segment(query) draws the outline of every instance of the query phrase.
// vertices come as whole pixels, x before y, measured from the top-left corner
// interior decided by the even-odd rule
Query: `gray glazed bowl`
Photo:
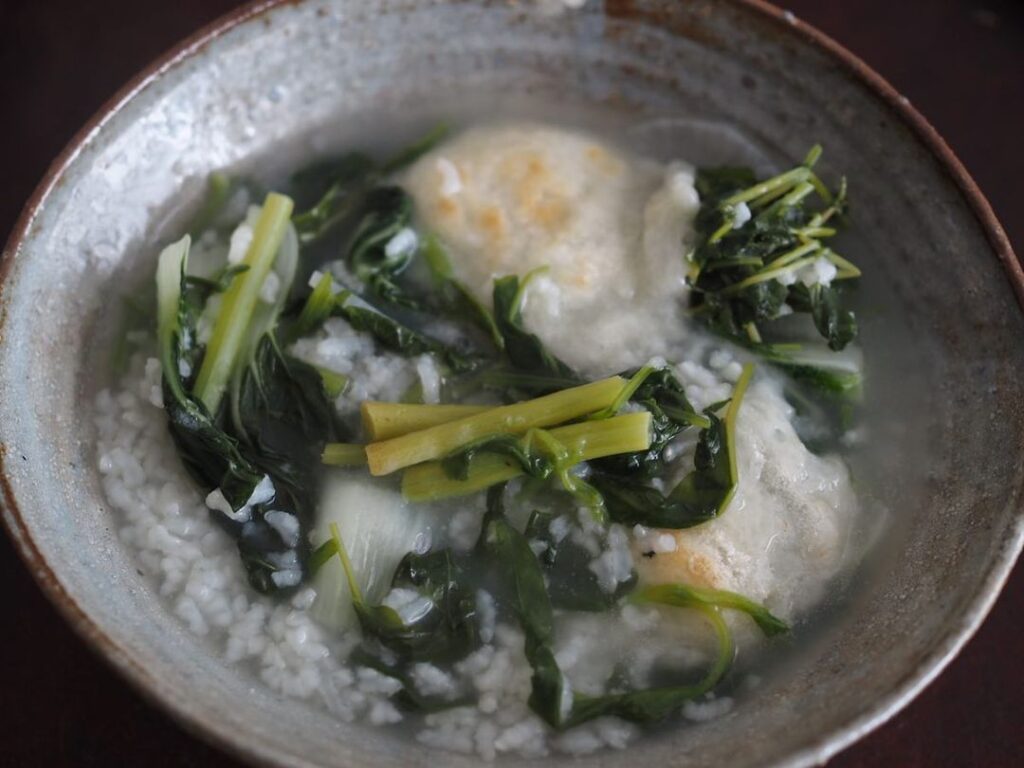
[[[484,100],[553,99],[628,117],[678,115],[733,124],[773,163],[800,156],[815,139],[827,142],[827,169],[847,169],[856,196],[854,253],[867,274],[864,336],[873,368],[868,397],[878,417],[877,444],[893,448],[877,472],[876,497],[894,520],[845,602],[782,667],[722,720],[656,734],[627,751],[584,759],[586,765],[807,765],[824,760],[898,711],[947,664],[985,617],[1021,548],[1024,405],[1024,274],[982,195],[937,135],[884,81],[831,41],[774,8],[753,2],[606,1],[554,20],[541,18],[522,3],[417,0],[311,0],[250,6],[196,35],[132,82],[73,141],[31,199],[3,254],[0,314],[0,449],[4,521],[33,574],[76,629],[124,675],[194,731],[251,760],[276,765],[417,766],[474,764],[470,759],[434,753],[376,730],[337,723],[319,711],[275,697],[242,673],[219,662],[166,611],[120,546],[94,468],[90,404],[109,323],[104,312],[131,276],[153,268],[153,239],[177,200],[196,198],[208,171],[263,155],[286,159],[311,153],[322,135],[359,134],[362,114],[401,116],[410,104],[456,105],[474,93]]]

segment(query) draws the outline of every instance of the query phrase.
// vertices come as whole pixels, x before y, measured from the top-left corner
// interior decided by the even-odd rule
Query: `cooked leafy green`
[[[279,305],[272,309],[261,305],[261,292],[279,252],[291,236],[289,219],[293,206],[291,199],[276,193],[268,193],[254,227],[252,239],[243,263],[248,268],[237,274],[224,293],[222,305],[215,318],[213,330],[194,385],[194,394],[212,414],[216,415],[227,391],[242,364],[255,351],[255,341],[274,321]],[[293,239],[291,249],[297,258],[297,247]],[[287,290],[279,290],[279,295],[287,294]]]
[[[199,209],[193,217],[187,231],[194,240],[208,230],[219,229],[223,224],[223,215],[233,193],[239,186],[237,182],[222,172],[212,172],[208,178],[206,195]]]
[[[644,452],[614,456],[599,460],[593,464],[601,473],[644,478],[650,478],[665,470],[664,452],[669,443],[683,431],[693,426],[708,427],[711,423],[708,417],[697,413],[688,401],[682,384],[669,367],[648,370],[630,396],[629,401],[643,407],[652,414],[652,439],[650,448]],[[641,370],[626,373],[632,380],[645,371]]]
[[[305,210],[295,215],[293,222],[303,244],[310,244],[323,238],[342,224],[348,222],[366,208],[373,189],[382,179],[414,162],[447,135],[448,127],[439,124],[422,138],[379,164],[364,152],[349,152],[337,158],[316,164],[295,175],[292,180],[299,191],[299,203],[305,205],[310,198],[316,198]]]
[[[834,280],[856,278],[860,271],[821,242],[837,233],[831,221],[846,210],[846,181],[834,196],[812,170],[822,151],[816,146],[799,167],[759,183],[748,169],[728,168],[701,169],[695,182],[702,204],[696,220],[697,245],[688,256],[689,280],[694,289],[692,305],[694,315],[717,332],[737,340],[760,342],[766,326],[787,313],[811,312],[815,327],[834,350],[839,350],[856,338],[857,326],[852,312],[841,307],[840,288],[815,284],[810,290],[797,279],[798,272],[823,260],[834,268]],[[808,204],[813,194],[825,203],[824,209],[812,210]]]
[[[490,488],[487,498],[487,509],[480,540],[480,550],[493,558],[494,562],[502,564],[501,573],[506,593],[511,595],[512,606],[525,634],[525,655],[532,668],[530,707],[554,727],[560,727],[565,719],[565,703],[571,703],[571,694],[555,659],[553,648],[553,612],[540,565],[525,536],[517,531],[505,517],[503,504],[504,484]]]
[[[521,625],[531,676],[530,709],[559,731],[604,715],[645,723],[660,720],[717,685],[728,672],[735,651],[723,610],[744,612],[768,638],[789,630],[768,608],[736,593],[681,584],[639,585],[636,572],[612,590],[605,582],[600,542],[617,558],[625,525],[679,530],[711,521],[727,510],[738,486],[736,423],[754,368],[746,364],[729,399],[697,412],[671,366],[650,364],[617,377],[589,383],[525,326],[525,293],[543,269],[494,279],[491,310],[459,281],[440,239],[415,233],[413,198],[393,181],[392,173],[415,161],[445,134],[443,127],[384,161],[353,152],[306,169],[293,178],[304,211],[293,215],[292,199],[272,193],[267,198],[243,262],[202,278],[187,274],[188,237],[163,251],[157,275],[162,392],[170,431],[183,464],[204,492],[213,517],[235,540],[250,583],[262,593],[287,592],[337,556],[344,580],[322,571],[323,584],[349,594],[362,639],[349,659],[401,682],[397,703],[424,712],[465,704],[471,687],[435,697],[417,689],[418,663],[453,664],[482,646],[481,627],[511,619]],[[844,304],[838,281],[859,276],[858,269],[825,245],[846,207],[845,181],[833,195],[812,170],[821,152],[816,147],[798,167],[760,182],[748,168],[719,168],[700,171],[696,245],[687,257],[692,317],[788,375],[798,398],[810,389],[812,407],[823,398],[848,406],[861,385],[856,317]],[[335,521],[327,541],[311,553],[307,534],[329,464],[381,476],[403,469],[402,490],[407,503],[488,490],[483,526],[474,550],[405,551],[414,545],[394,535],[383,577],[355,573]],[[660,670],[658,687],[626,691],[618,675],[603,696],[574,692],[555,655],[555,611],[611,612],[630,603],[697,612],[718,648],[705,672]],[[286,351],[335,316],[402,356],[433,355],[442,370],[444,401],[488,393],[467,403],[415,406],[444,416],[411,416],[390,436],[352,443],[331,402],[349,383],[345,376],[297,360]],[[225,177],[212,178],[204,229],[219,216],[232,187]],[[687,429],[696,437],[692,469],[682,471],[672,455]],[[796,344],[781,317],[793,314],[819,342]],[[505,482],[520,476],[516,510],[514,525],[504,510]],[[201,344],[198,329],[202,312],[214,315],[210,342]],[[498,614],[484,622],[477,614],[478,587],[487,603]],[[571,388],[587,389],[586,399],[551,405]],[[329,260],[333,268],[306,288],[309,273]],[[411,517],[393,526],[415,535]],[[349,616],[348,602],[325,599]],[[368,503],[378,528],[383,511]],[[364,596],[357,575],[369,579]]]
[[[286,490],[293,496],[297,506],[312,510],[316,499],[309,497],[316,487],[315,475],[324,446],[340,430],[335,428],[336,412],[325,394],[323,378],[317,369],[282,352],[273,334],[267,334],[261,339],[254,363],[242,381],[237,408],[241,415],[241,431],[237,434],[251,447],[254,462],[274,478],[279,496]]]
[[[588,549],[574,540],[568,530],[576,524],[567,516],[561,517],[553,513],[536,510],[530,516],[524,534],[532,546],[541,549],[538,556],[546,576],[550,600],[554,608],[565,610],[598,612],[610,610],[621,598],[633,590],[636,584],[636,574],[619,584],[611,594],[602,588],[595,573],[588,567],[594,556]]]
[[[342,317],[356,330],[369,332],[384,348],[410,356],[428,353],[437,354],[453,371],[471,371],[476,365],[476,358],[404,325],[391,317],[354,298],[351,294],[343,294],[335,298],[332,311],[336,315]]]
[[[399,702],[424,712],[447,708],[465,702],[448,698],[424,696],[416,688],[409,673],[410,664],[421,661],[441,662],[458,660],[479,645],[475,597],[462,566],[450,550],[437,550],[425,554],[409,553],[401,561],[392,579],[391,590],[404,590],[411,598],[400,611],[386,604],[372,605],[366,601],[360,588],[337,524],[331,523],[331,537],[309,557],[311,570],[318,569],[334,556],[339,557],[363,637],[363,643],[353,651],[352,661],[372,668],[403,683]]]
[[[739,408],[752,374],[752,366],[748,365],[737,382],[724,419],[716,416],[714,406],[705,413],[709,425],[700,431],[694,458],[694,468],[666,495],[641,479],[599,471],[591,477],[590,482],[602,496],[610,518],[623,524],[675,529],[687,528],[709,521],[724,512],[732,498],[738,481],[735,441],[735,424]]]
[[[399,287],[395,280],[409,265],[418,248],[418,241],[409,229],[413,209],[412,198],[398,186],[379,186],[369,191],[364,202],[364,212],[355,227],[347,258],[351,268],[372,294],[386,303],[415,308],[420,304]],[[404,243],[398,236],[406,232],[410,235]]]
[[[436,146],[450,134],[450,127],[445,122],[439,122],[418,140],[407,146],[402,148],[382,164],[382,169],[385,174],[392,174],[409,166]]]
[[[280,447],[280,454],[263,454],[244,436],[231,434],[229,425],[223,424],[185,387],[206,351],[196,341],[195,322],[210,285],[191,282],[186,275],[189,241],[187,237],[163,250],[158,268],[158,332],[163,378],[163,397],[170,433],[186,470],[207,494],[212,516],[236,540],[250,583],[260,592],[284,591],[297,585],[301,579],[306,544],[297,530],[311,512],[301,492],[304,484],[292,464],[292,453],[309,443],[309,433],[285,446],[278,432],[278,414],[265,403],[251,403],[246,407],[248,423],[260,425],[259,437],[264,443]],[[292,515],[296,520],[296,536],[287,536],[266,517],[270,512]],[[264,386],[273,389],[275,403],[281,396],[280,372],[261,371]],[[315,460],[310,468],[316,472]]]
[[[492,312],[473,296],[466,286],[454,278],[453,271],[447,252],[436,236],[429,236],[424,243],[422,254],[430,272],[434,286],[439,295],[433,303],[437,310],[451,317],[465,320],[484,333],[498,351],[504,350],[504,340],[497,326]]]
[[[696,605],[737,610],[747,614],[751,618],[766,637],[773,637],[789,631],[789,626],[763,606],[746,597],[730,591],[698,587],[680,584],[661,584],[642,587],[629,595],[629,601],[636,604],[658,604],[682,607],[691,607]]]
[[[514,611],[525,634],[525,655],[532,668],[530,707],[552,727],[563,729],[603,716],[616,716],[639,722],[653,722],[663,719],[688,701],[710,691],[728,671],[734,655],[731,633],[720,614],[720,607],[738,609],[749,613],[767,635],[785,631],[785,625],[760,606],[734,593],[676,587],[646,588],[637,593],[636,602],[653,602],[698,610],[711,625],[719,642],[715,663],[697,683],[665,686],[642,690],[596,696],[573,692],[558,664],[553,651],[554,632],[553,611],[542,568],[527,539],[508,522],[503,507],[504,487],[490,489],[480,548],[503,566],[501,574]]]
[[[829,286],[813,285],[807,289],[810,310],[816,329],[828,343],[829,348],[835,351],[841,350],[857,336],[858,329],[855,317],[853,312],[842,308],[837,290]]]
[[[539,338],[525,329],[522,322],[522,306],[525,292],[529,284],[539,273],[535,270],[523,278],[513,275],[495,279],[493,290],[494,319],[498,330],[504,341],[505,354],[514,368],[535,375],[547,376],[565,380],[579,381],[578,375],[565,363],[549,352]]]

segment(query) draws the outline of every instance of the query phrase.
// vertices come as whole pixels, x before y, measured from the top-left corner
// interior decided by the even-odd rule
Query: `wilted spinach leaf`
[[[287,590],[297,586],[303,576],[306,545],[300,529],[311,509],[292,488],[304,485],[279,455],[260,454],[246,436],[232,435],[223,414],[213,415],[185,388],[190,373],[195,371],[204,351],[196,340],[195,322],[212,285],[187,279],[188,238],[161,252],[157,275],[158,303],[158,330],[163,378],[163,398],[170,433],[186,470],[206,493],[214,520],[235,539],[251,585],[262,593]],[[274,402],[280,402],[282,388],[293,394],[293,384],[281,382],[284,373],[262,358],[258,367],[263,389],[274,393]],[[249,403],[250,423],[266,426],[274,423],[278,415],[262,403]],[[278,517],[267,519],[271,513],[290,515],[296,519],[294,535],[289,535]],[[260,439],[266,444],[272,431],[268,430]]]
[[[511,275],[494,280],[493,296],[494,318],[498,330],[504,340],[505,353],[514,368],[525,372],[579,382],[578,376],[570,367],[548,351],[542,341],[522,326],[522,307],[523,291],[529,281],[530,275],[520,281],[519,276]]]
[[[622,524],[674,529],[688,528],[709,521],[723,512],[731,501],[738,479],[735,455],[735,423],[740,405],[752,375],[752,366],[748,365],[737,382],[724,419],[715,415],[715,405],[704,413],[709,425],[700,431],[694,458],[694,468],[666,495],[641,479],[598,471],[591,476],[590,482],[603,497],[609,517]]]
[[[396,242],[396,237],[410,226],[413,206],[411,197],[398,186],[381,186],[373,189],[366,196],[361,217],[356,225],[347,257],[351,268],[373,294],[384,302],[417,309],[420,304],[397,285],[396,279],[409,265],[417,250],[417,239],[412,235],[408,243]]]
[[[549,512],[534,511],[527,524],[524,534],[531,544],[544,546],[538,557],[546,574],[550,600],[553,607],[564,610],[598,612],[610,610],[622,597],[632,591],[636,584],[636,576],[619,583],[613,594],[606,591],[600,585],[596,575],[589,567],[593,557],[591,552],[573,540],[570,530],[575,524],[568,516],[559,517]]]

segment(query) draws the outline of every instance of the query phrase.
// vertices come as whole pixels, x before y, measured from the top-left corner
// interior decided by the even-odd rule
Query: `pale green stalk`
[[[540,441],[545,449],[554,444],[561,459],[556,458],[554,463],[566,465],[561,469],[568,470],[569,462],[578,463],[616,454],[643,451],[649,449],[651,414],[644,411],[597,421],[592,421],[546,430],[546,439]],[[469,494],[521,475],[524,471],[515,461],[498,454],[484,452],[473,458],[467,479],[461,480],[450,478],[439,461],[421,464],[407,469],[402,477],[402,493],[408,499],[414,501],[427,501]],[[534,433],[530,439],[537,440],[539,433]],[[523,437],[524,448],[528,438]]]
[[[193,392],[210,413],[216,413],[220,405],[258,300],[262,285],[273,264],[289,223],[293,205],[291,198],[271,192],[266,198],[254,231],[253,239],[243,263],[249,268],[233,280],[225,293]]]
[[[323,449],[321,460],[323,464],[335,466],[365,466],[367,462],[365,450],[365,446],[358,444],[336,443],[327,443]]]
[[[442,458],[462,447],[482,438],[500,434],[522,434],[532,428],[540,428],[561,424],[605,408],[615,400],[625,382],[616,376],[565,390],[523,402],[498,407],[454,421],[386,440],[370,443],[366,448],[371,474],[380,476],[423,462]]]
[[[487,411],[495,407],[486,405],[454,405],[448,404],[432,405],[370,401],[364,401],[360,407],[363,428],[366,438],[371,441],[385,440],[415,432]]]

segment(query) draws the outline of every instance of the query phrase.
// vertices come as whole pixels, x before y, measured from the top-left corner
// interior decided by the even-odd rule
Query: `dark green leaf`
[[[641,480],[626,476],[617,476],[597,471],[589,480],[603,498],[610,519],[627,525],[639,524],[651,527],[677,529],[691,527],[711,520],[723,512],[729,504],[738,482],[734,462],[735,449],[734,440],[736,414],[752,375],[752,365],[747,365],[737,383],[725,418],[721,419],[714,412],[722,403],[704,411],[709,425],[700,431],[694,458],[694,469],[681,480],[667,496]]]
[[[646,377],[629,401],[644,406],[652,415],[652,440],[648,451],[612,456],[591,463],[600,473],[651,478],[665,469],[664,448],[684,430],[696,424],[707,424],[707,419],[694,411],[685,394],[683,385],[668,367],[653,371]],[[628,371],[620,375],[628,379],[635,375],[636,371]]]
[[[394,304],[415,308],[419,304],[399,288],[395,280],[409,265],[415,253],[415,247],[388,252],[388,245],[397,234],[410,225],[412,214],[412,198],[398,186],[379,186],[368,192],[363,204],[363,212],[356,226],[348,253],[348,261],[356,276],[365,283],[372,293],[382,300]]]
[[[201,206],[195,215],[188,229],[194,240],[204,232],[214,226],[231,196],[234,186],[232,180],[224,173],[217,171],[210,174],[207,181],[207,193]]]
[[[636,581],[635,576],[619,584],[613,594],[606,592],[589,566],[593,558],[592,552],[575,542],[570,534],[556,536],[551,527],[557,516],[551,513],[536,511],[530,517],[524,534],[531,543],[541,543],[544,549],[538,556],[546,574],[550,600],[553,607],[564,610],[598,612],[610,610],[620,599],[634,588]],[[566,526],[576,525],[566,519]]]
[[[493,296],[494,318],[498,330],[504,340],[505,352],[513,367],[524,372],[574,381],[578,383],[579,377],[569,366],[550,353],[538,337],[525,329],[522,324],[521,291],[520,279],[515,274],[494,280]]]
[[[208,297],[225,281],[200,281],[186,277],[185,256],[182,260],[177,306],[160,306],[164,405],[172,438],[184,466],[206,494],[212,494],[211,515],[235,540],[250,582],[260,592],[286,591],[296,587],[304,574],[308,545],[303,531],[315,503],[316,474],[320,466],[319,455],[326,440],[332,436],[333,413],[316,370],[281,355],[270,334],[261,339],[253,359],[225,407],[213,415],[189,392],[188,383],[199,367],[204,351],[196,337],[196,322]],[[294,532],[289,530],[281,515],[290,515],[295,521]],[[245,424],[246,434],[232,433],[231,424]],[[171,291],[158,291],[167,304]],[[158,280],[166,281],[166,271],[158,270]],[[239,418],[226,418],[231,411]]]
[[[625,525],[635,525],[671,529],[684,529],[704,523],[717,516],[718,508],[687,498],[667,497],[658,490],[641,480],[600,474],[595,474],[589,480],[602,496],[610,519]]]
[[[857,324],[853,312],[841,308],[838,293],[833,287],[816,285],[809,289],[812,316],[817,330],[827,340],[829,348],[835,351],[841,350],[857,336]]]
[[[363,153],[350,153],[320,170],[309,169],[306,176],[299,174],[297,178],[304,183],[322,186],[322,179],[330,172],[333,180],[311,207],[294,215],[292,220],[301,242],[307,244],[323,237],[337,225],[351,217],[360,210],[368,188],[378,178],[373,161]]]
[[[333,313],[342,317],[355,329],[369,333],[385,348],[409,356],[431,353],[438,354],[453,371],[461,372],[473,370],[478,362],[469,355],[412,329],[368,306],[360,306],[350,299],[336,302]]]
[[[696,220],[697,244],[690,256],[693,313],[715,331],[740,342],[753,338],[760,341],[760,332],[789,310],[811,314],[814,326],[834,350],[840,350],[856,337],[856,323],[852,313],[841,309],[833,288],[816,286],[811,292],[799,283],[788,288],[780,283],[774,270],[807,265],[808,261],[828,252],[819,240],[835,234],[834,221],[847,208],[845,179],[835,197],[831,196],[810,169],[821,151],[816,147],[801,166],[759,183],[747,169],[701,169],[695,182],[702,201]],[[814,191],[825,200],[826,208],[815,210],[810,201]]]
[[[734,652],[731,635],[717,608],[707,595],[674,593],[669,604],[696,609],[706,616],[716,634],[719,648],[716,661],[700,680],[691,684],[665,686],[644,690],[598,696],[570,692],[553,653],[553,612],[542,569],[525,536],[514,529],[505,517],[502,502],[505,487],[499,486],[489,490],[487,512],[479,546],[484,555],[501,564],[500,573],[525,636],[525,655],[532,668],[530,707],[553,728],[563,729],[603,716],[616,716],[639,722],[653,722],[663,719],[688,701],[710,691],[728,671]],[[747,602],[728,605],[743,610],[754,604]],[[769,624],[773,632],[779,627]]]
[[[253,363],[242,380],[237,405],[246,432],[243,437],[251,447],[255,462],[274,479],[280,493],[285,484],[303,507],[311,511],[317,500],[307,496],[315,487],[324,445],[337,434],[335,411],[325,392],[321,375],[314,367],[282,353],[271,334],[261,338]]]
[[[565,716],[563,701],[564,681],[552,651],[553,616],[542,570],[526,538],[512,527],[504,515],[502,501],[505,485],[491,487],[488,493],[488,507],[481,536],[481,549],[499,563],[506,590],[512,597],[512,605],[525,634],[525,655],[532,668],[530,707],[547,722],[555,727],[559,727]]]

